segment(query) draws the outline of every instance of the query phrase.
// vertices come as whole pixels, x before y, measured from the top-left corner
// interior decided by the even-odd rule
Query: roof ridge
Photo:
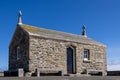
[[[84,38],[84,36],[72,33],[60,31],[56,30],[48,29],[40,27],[32,26],[33,25],[21,24],[23,25],[33,27],[39,29],[49,30],[50,31],[62,33],[71,35],[83,37]],[[89,38],[90,37],[85,37],[85,38]]]
[[[29,25],[25,24],[21,24],[18,26],[20,26],[29,33],[29,35],[39,36],[47,38],[55,39],[62,40],[72,41],[80,43],[89,44],[101,45],[106,47],[107,46],[103,44],[92,39],[93,38],[86,37],[76,34],[69,33],[55,30],[48,29],[34,26]]]

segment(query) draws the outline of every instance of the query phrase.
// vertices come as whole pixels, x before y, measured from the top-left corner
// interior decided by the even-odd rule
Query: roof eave
[[[65,39],[67,40],[63,39],[51,38],[50,38],[36,34],[29,32],[27,33],[31,36],[40,37],[48,39],[52,39],[57,40],[67,41],[74,42],[87,45],[89,44],[90,45],[96,45],[106,47],[106,45],[98,43],[96,44],[92,44],[80,42],[69,40]]]

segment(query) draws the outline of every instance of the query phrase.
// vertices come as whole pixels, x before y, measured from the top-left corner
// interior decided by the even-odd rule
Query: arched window
[[[67,73],[73,74],[71,73],[76,73],[76,57],[75,48],[71,46],[67,47]]]

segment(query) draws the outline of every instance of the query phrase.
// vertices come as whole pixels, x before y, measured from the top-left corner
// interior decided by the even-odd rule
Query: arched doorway
[[[67,73],[70,74],[76,73],[76,61],[75,48],[74,48],[70,46],[70,47],[67,48]]]

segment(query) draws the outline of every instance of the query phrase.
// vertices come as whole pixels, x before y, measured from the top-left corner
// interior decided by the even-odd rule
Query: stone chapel
[[[90,38],[86,35],[86,29],[84,25],[82,28],[82,35],[78,35],[69,33],[52,30],[41,28],[40,28],[33,26],[24,24],[23,25],[21,16],[22,16],[21,12],[19,12],[18,21],[18,23],[15,31],[10,43],[9,48],[9,71],[16,71],[19,69],[23,69],[25,75],[29,74],[31,76],[50,75],[58,75],[71,76],[75,76],[80,75],[78,76],[85,75],[99,75],[104,76],[107,74],[106,59],[106,47],[105,45]]]

